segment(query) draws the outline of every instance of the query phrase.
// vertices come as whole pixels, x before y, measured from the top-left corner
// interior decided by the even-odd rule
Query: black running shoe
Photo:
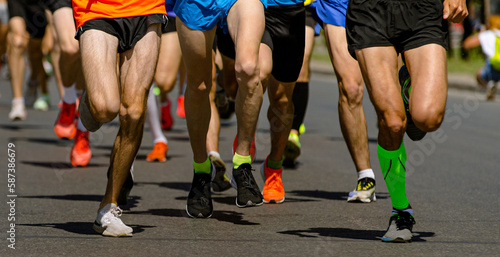
[[[389,226],[386,233],[382,238],[382,242],[410,242],[412,238],[412,229],[414,224],[416,223],[413,216],[409,212],[399,211],[397,213],[392,215],[389,222]]]
[[[399,71],[399,82],[401,86],[401,90],[402,96],[404,102],[405,110],[407,118],[407,124],[406,133],[412,141],[418,141],[424,138],[426,133],[418,128],[414,123],[412,119],[411,115],[409,111],[409,99],[411,88],[411,82],[410,75],[407,69],[406,65],[403,65]]]
[[[211,174],[201,173],[194,173],[194,177],[192,183],[191,189],[188,196],[186,208],[187,213],[190,217],[195,218],[210,218],[213,212],[213,207],[210,188],[211,181],[212,177]]]
[[[237,169],[233,169],[231,183],[237,190],[236,205],[241,208],[243,207],[258,206],[263,204],[263,197],[259,188],[254,179],[252,172],[252,166],[249,164],[241,164]]]

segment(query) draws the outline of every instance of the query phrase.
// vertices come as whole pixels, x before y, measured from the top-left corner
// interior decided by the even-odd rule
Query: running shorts
[[[38,0],[7,0],[8,5],[9,17],[22,17],[26,24],[26,28],[32,38],[36,38],[39,39],[43,38],[47,24],[47,19],[45,15],[45,9]]]
[[[345,28],[346,13],[348,4],[348,0],[316,0],[316,11],[317,15],[322,22],[328,24],[344,27]]]
[[[162,34],[165,34],[171,32],[176,32],[176,17],[174,16],[167,15],[167,19],[168,21],[166,25],[162,26]]]
[[[350,0],[346,16],[346,22],[347,38],[350,54],[355,58],[355,50],[371,47],[393,46],[398,53],[429,44],[438,44],[448,50],[448,30],[447,21],[442,19],[443,11],[443,5],[442,0]]]
[[[64,7],[72,8],[72,0],[45,0],[45,4],[48,9],[49,10],[53,13],[57,10]]]
[[[166,15],[158,14],[151,15],[131,17],[111,19],[95,19],[87,21],[77,29],[75,38],[79,40],[80,36],[86,31],[92,29],[99,30],[114,36],[119,39],[118,53],[122,53],[133,48],[136,43],[146,34],[149,26],[157,23],[166,24]]]

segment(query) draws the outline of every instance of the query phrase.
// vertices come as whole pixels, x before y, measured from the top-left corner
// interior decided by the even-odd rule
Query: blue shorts
[[[185,25],[194,30],[207,31],[215,27],[218,23],[222,24],[225,20],[230,9],[237,0],[171,0],[167,0],[166,3],[170,1],[174,2],[174,11],[177,16]]]
[[[348,0],[316,0],[314,6],[316,10],[317,15],[322,22],[328,24],[345,27],[346,16],[346,12],[348,4]]]
[[[485,63],[485,64],[481,69],[481,77],[486,81],[492,81],[496,82],[500,81],[500,71],[495,70],[491,65],[489,60],[488,59]]]

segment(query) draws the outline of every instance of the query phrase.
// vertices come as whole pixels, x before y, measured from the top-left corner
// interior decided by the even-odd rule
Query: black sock
[[[294,117],[292,127],[292,129],[299,131],[300,126],[303,122],[305,117],[305,113],[307,108],[308,101],[309,87],[309,82],[297,82],[295,85],[293,93],[292,99],[294,106]]]

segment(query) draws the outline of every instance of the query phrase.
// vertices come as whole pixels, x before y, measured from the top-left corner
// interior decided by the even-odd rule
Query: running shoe
[[[284,157],[283,166],[288,167],[295,167],[296,163],[296,161],[301,152],[301,145],[299,141],[299,136],[296,134],[290,133],[289,136],[284,152]]]
[[[382,238],[382,242],[398,242],[402,243],[406,242],[410,242],[412,238],[412,229],[414,224],[416,223],[413,216],[409,212],[399,211],[397,213],[392,215],[389,222],[389,226],[385,234]]]
[[[250,154],[252,161],[252,163],[255,159],[256,154],[255,137],[255,133],[250,147]],[[234,156],[237,146],[237,141],[238,135],[236,135],[235,139],[234,139],[232,151],[233,155]]]
[[[299,128],[299,134],[301,135],[305,133],[306,133],[306,128],[304,124],[305,123],[302,123]]]
[[[368,177],[364,177],[366,178],[359,179],[357,183],[357,186],[355,190],[349,193],[348,197],[347,202],[358,202],[369,203],[373,201],[376,201],[375,188],[375,184],[376,184],[374,179]]]
[[[224,89],[220,88],[216,93],[215,100],[215,102],[220,118],[225,120],[230,119],[232,115],[235,111],[235,105],[234,101],[230,99],[230,98],[227,94]]]
[[[129,172],[127,178],[124,183],[120,191],[117,201],[118,205],[127,205],[128,201],[128,198],[130,194],[130,192],[134,185],[134,180],[133,169],[133,165]],[[109,171],[108,173],[108,178],[109,176]]]
[[[166,104],[161,106],[161,128],[164,130],[171,130],[174,121],[173,120],[171,113],[171,102],[169,98],[167,98],[167,102]]]
[[[491,101],[495,100],[497,85],[496,83],[492,81],[493,82],[488,83],[487,88],[486,96],[486,100]]]
[[[98,210],[97,216],[94,222],[93,227],[94,231],[104,236],[120,237],[125,236],[132,236],[133,229],[130,227],[124,224],[120,218],[122,211],[119,207],[112,203],[109,203],[104,207]]]
[[[88,131],[84,132],[77,130],[72,149],[70,154],[70,158],[71,162],[74,167],[83,167],[87,166],[90,160],[92,155],[91,150],[89,146],[89,133]]]
[[[210,186],[212,178],[212,174],[200,173],[194,173],[194,175],[190,191],[187,200],[186,211],[189,216],[193,218],[210,218],[213,212],[213,207],[211,195]]]
[[[76,103],[68,104],[62,101],[62,106],[58,115],[58,117],[54,126],[54,131],[57,136],[62,139],[72,139],[76,135],[77,131],[75,121],[76,107],[77,107]]]
[[[285,199],[285,192],[282,181],[282,174],[283,168],[277,169],[272,169],[267,167],[267,163],[269,155],[262,164],[261,169],[261,174],[263,179],[265,183],[262,194],[263,194],[263,203],[283,203]]]
[[[407,69],[406,65],[403,65],[399,71],[399,80],[401,87],[402,98],[403,98],[405,110],[407,118],[407,122],[406,133],[412,141],[418,141],[424,138],[426,133],[418,128],[414,123],[411,116],[409,109],[409,101],[411,89],[411,80],[410,75]]]
[[[24,120],[27,118],[27,114],[26,109],[24,104],[20,103],[14,103],[14,99],[12,102],[12,108],[10,112],[9,113],[9,118],[11,121]]]
[[[237,192],[236,205],[241,208],[244,207],[257,206],[262,205],[263,201],[263,197],[255,180],[252,173],[252,166],[247,163],[240,165],[237,169],[233,169],[231,181],[232,186],[236,188]]]
[[[226,173],[226,166],[224,162],[220,157],[212,155],[210,155],[209,158],[211,162],[215,169],[215,175],[213,180],[212,181],[212,190],[215,192],[222,192],[227,190],[232,187],[229,179]]]
[[[177,108],[176,113],[179,118],[185,118],[184,100],[184,96],[183,95],[179,95],[177,99]]]
[[[80,103],[78,105],[78,114],[82,122],[82,123],[88,131],[93,132],[97,131],[102,125],[103,124],[99,122],[94,119],[88,106],[87,105],[88,97],[86,91],[82,95]]]
[[[35,110],[44,111],[48,111],[50,107],[50,103],[49,96],[48,94],[43,94],[39,97],[38,97],[33,106]]]
[[[36,81],[29,81],[24,94],[25,104],[26,106],[31,107],[32,107],[37,99],[38,93],[37,88],[38,90],[38,80],[34,80]]]
[[[146,160],[149,162],[157,161],[160,162],[166,162],[167,158],[166,157],[168,149],[168,145],[164,142],[157,142],[153,147],[153,151],[148,154],[147,155]]]

